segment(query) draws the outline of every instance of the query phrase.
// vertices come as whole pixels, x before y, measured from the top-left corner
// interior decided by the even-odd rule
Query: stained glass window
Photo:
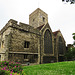
[[[53,53],[52,42],[52,38],[51,34],[49,30],[46,30],[45,34],[44,35],[44,52],[48,54],[52,54]]]
[[[63,42],[61,37],[59,37],[58,46],[58,48],[59,54],[63,54],[63,48],[64,50],[63,46]]]

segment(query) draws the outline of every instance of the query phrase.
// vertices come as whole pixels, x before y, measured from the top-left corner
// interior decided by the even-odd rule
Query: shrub
[[[1,74],[0,75],[2,74],[2,75],[7,75],[5,74],[6,72],[10,72],[10,73],[18,73],[19,74],[20,73],[21,75],[23,69],[20,63],[17,62],[15,63],[15,62],[7,62],[7,61],[2,61],[2,62],[0,62],[1,71],[0,71]],[[9,73],[6,73],[9,74]],[[11,74],[11,75],[13,75]],[[3,73],[3,74],[2,73]]]
[[[10,75],[10,71],[1,70],[1,67],[0,69],[0,75]]]

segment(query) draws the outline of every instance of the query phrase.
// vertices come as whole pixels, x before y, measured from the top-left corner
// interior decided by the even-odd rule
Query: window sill
[[[24,61],[29,61],[29,59],[24,59]]]
[[[28,50],[30,48],[25,48],[23,49]]]

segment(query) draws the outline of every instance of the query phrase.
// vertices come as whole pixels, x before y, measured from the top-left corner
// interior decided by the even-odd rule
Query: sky
[[[42,10],[48,14],[48,22],[53,32],[59,30],[59,28],[66,42],[66,44],[73,44],[73,40],[74,41],[72,37],[73,37],[72,34],[73,33],[75,33],[75,4],[70,4],[70,2],[66,3],[67,2],[62,2],[62,0],[0,0],[0,30],[4,27],[9,20],[12,19],[16,20],[16,21],[24,23],[29,24],[29,14],[30,14],[35,10],[38,8],[42,9]]]

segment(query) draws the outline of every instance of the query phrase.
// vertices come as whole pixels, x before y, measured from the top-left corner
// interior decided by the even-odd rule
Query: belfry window
[[[43,16],[43,22],[45,22],[45,18]]]
[[[24,48],[29,48],[30,42],[29,41],[25,41],[24,44]]]
[[[35,20],[36,19],[33,19],[33,23]]]

